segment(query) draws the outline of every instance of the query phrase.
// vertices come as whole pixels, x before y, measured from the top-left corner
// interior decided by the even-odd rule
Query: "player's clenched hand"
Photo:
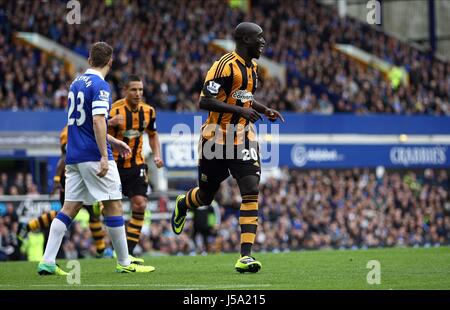
[[[129,156],[131,154],[131,150],[129,146],[124,142],[113,137],[109,135],[108,136],[108,140],[112,147],[114,151],[117,151],[120,155],[120,156],[124,158]]]
[[[131,155],[131,150],[129,146],[124,142],[120,140],[117,140],[115,146],[114,144],[114,149],[118,151],[121,157],[125,158]]]
[[[241,111],[241,117],[243,117],[253,123],[254,123],[259,120],[262,119],[261,115],[255,110],[252,108],[242,108]]]
[[[155,157],[154,159],[155,165],[158,167],[156,168],[160,168],[164,166],[164,164],[163,160],[159,157]]]
[[[108,161],[108,157],[107,156],[105,157],[102,156],[100,162],[100,170],[97,174],[97,176],[101,178],[105,176],[107,174],[109,167]]]

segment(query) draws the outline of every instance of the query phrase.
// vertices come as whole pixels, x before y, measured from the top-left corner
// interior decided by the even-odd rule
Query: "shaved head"
[[[236,42],[242,42],[244,38],[250,36],[261,33],[263,31],[261,27],[258,25],[254,23],[248,22],[243,22],[239,24],[238,24],[234,32],[234,38]]]
[[[255,58],[258,59],[263,51],[266,42],[265,41],[263,35],[263,29],[258,25],[254,23],[250,22],[243,22],[238,24],[234,31],[234,38],[236,45],[236,49],[237,53],[247,61],[245,62],[251,63],[251,59]]]

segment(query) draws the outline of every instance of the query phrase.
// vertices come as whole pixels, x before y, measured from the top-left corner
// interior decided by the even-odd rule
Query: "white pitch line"
[[[241,288],[264,287],[269,287],[273,285],[269,284],[234,284],[225,284],[214,285],[204,284],[188,285],[164,284],[149,284],[145,285],[141,284],[77,284],[73,284],[71,285],[67,284],[63,285],[59,284],[33,284],[29,287],[172,287],[182,289],[213,289],[230,288],[228,287],[237,288]],[[17,287],[22,285],[0,285],[0,287],[3,286]]]
[[[271,286],[271,284],[260,284],[262,285],[255,284],[244,285],[246,284],[239,285],[236,285],[231,284],[227,285],[210,285],[198,286],[190,287],[188,288],[193,290],[210,289],[216,289],[235,288],[245,288],[266,287],[266,288]]]

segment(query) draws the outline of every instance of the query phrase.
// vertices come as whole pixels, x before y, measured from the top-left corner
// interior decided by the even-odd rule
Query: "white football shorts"
[[[85,162],[76,164],[66,165],[65,170],[66,181],[65,192],[65,201],[71,201],[78,202],[82,201],[86,205],[92,205],[94,202],[99,201],[115,200],[122,199],[121,186],[121,182],[116,163],[112,160],[110,160],[107,174],[101,178],[96,175],[100,170],[100,162]]]

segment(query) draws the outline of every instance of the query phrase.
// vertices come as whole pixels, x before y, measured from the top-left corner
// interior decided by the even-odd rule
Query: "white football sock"
[[[57,254],[59,249],[61,245],[62,240],[67,229],[66,224],[56,217],[52,222],[50,227],[50,231],[44,255],[42,261],[49,264],[55,264]]]
[[[118,263],[123,266],[128,266],[131,262],[129,258],[128,251],[128,247],[126,238],[125,227],[124,225],[116,227],[112,227],[106,226],[106,227],[110,236],[115,251],[116,251],[117,255]]]

